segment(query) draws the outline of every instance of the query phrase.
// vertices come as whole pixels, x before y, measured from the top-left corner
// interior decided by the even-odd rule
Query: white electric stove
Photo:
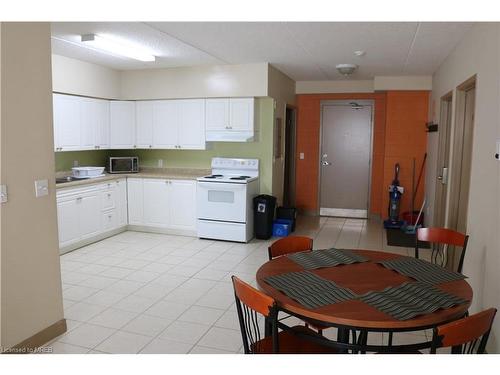
[[[253,199],[259,192],[259,159],[213,158],[211,163],[212,169],[212,174],[197,179],[197,207],[198,221],[197,225],[198,237],[204,238],[242,242],[247,242],[253,238]]]

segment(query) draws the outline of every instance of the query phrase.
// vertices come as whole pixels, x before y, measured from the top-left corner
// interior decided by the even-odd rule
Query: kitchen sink
[[[64,177],[56,178],[56,184],[65,183],[70,182],[78,180],[71,176],[66,176],[68,177]]]

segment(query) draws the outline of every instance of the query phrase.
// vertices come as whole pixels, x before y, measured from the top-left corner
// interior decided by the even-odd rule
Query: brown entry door
[[[368,201],[370,181],[370,168],[372,115],[373,103],[369,101],[351,101],[353,102],[323,103],[321,108],[322,122],[320,165],[320,216],[333,216],[366,218],[368,213]]]

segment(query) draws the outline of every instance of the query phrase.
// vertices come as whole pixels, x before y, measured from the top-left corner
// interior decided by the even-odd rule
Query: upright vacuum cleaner
[[[404,225],[404,221],[399,219],[399,213],[400,209],[401,197],[404,192],[404,188],[399,185],[399,175],[400,167],[399,163],[395,163],[395,175],[391,185],[389,187],[389,201],[388,214],[389,218],[384,221],[384,228],[395,229],[400,229]]]

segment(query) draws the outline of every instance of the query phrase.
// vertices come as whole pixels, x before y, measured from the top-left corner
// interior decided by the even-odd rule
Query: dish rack
[[[74,178],[81,179],[100,177],[103,176],[104,167],[94,167],[89,166],[85,167],[73,167],[72,170],[72,175]]]

